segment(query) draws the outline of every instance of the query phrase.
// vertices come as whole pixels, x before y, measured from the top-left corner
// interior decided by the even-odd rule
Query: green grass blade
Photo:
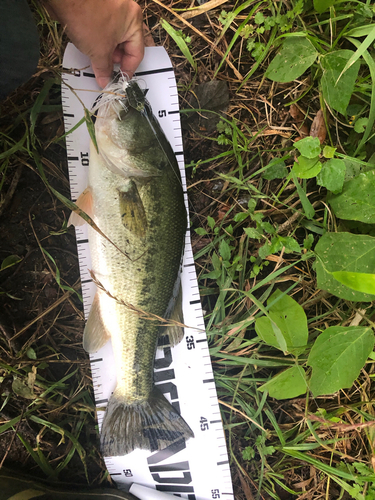
[[[369,33],[365,39],[359,46],[357,50],[350,58],[347,62],[344,68],[340,74],[336,82],[336,85],[344,73],[362,56],[367,49],[373,42],[375,39],[375,26],[374,26],[370,33]]]
[[[375,63],[372,57],[366,49],[363,53],[363,57],[370,71],[371,79],[371,99],[369,115],[368,122],[362,138],[354,154],[355,157],[362,148],[366,142],[369,137],[373,127],[375,119]],[[352,38],[347,39],[356,46],[359,47],[360,43],[356,40]]]
[[[189,62],[195,71],[197,71],[197,64],[192,55],[188,46],[186,42],[180,33],[173,28],[168,22],[163,19],[160,22],[164,30],[168,33],[178,46],[181,51],[186,58]]]

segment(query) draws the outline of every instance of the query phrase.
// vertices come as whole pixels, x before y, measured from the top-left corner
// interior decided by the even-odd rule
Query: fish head
[[[148,177],[160,174],[160,166],[165,155],[164,151],[160,152],[159,140],[151,123],[153,117],[151,109],[144,97],[143,92],[135,82],[128,83],[129,90],[124,92],[124,83],[118,80],[105,88],[103,92],[104,98],[100,100],[96,106],[97,112],[95,124],[95,132],[99,153],[104,161],[104,165],[112,172],[125,177]]]

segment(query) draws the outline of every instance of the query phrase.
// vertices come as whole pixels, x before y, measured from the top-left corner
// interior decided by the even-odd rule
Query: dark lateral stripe
[[[222,465],[229,464],[229,463],[228,459],[227,461],[217,462],[218,467],[219,466]]]
[[[203,383],[210,383],[214,382],[214,381],[213,377],[212,379],[209,379],[203,380]]]
[[[77,244],[83,244],[88,243],[88,239],[83,239],[85,240],[77,240]]]
[[[72,114],[65,113],[66,114],[63,116],[67,117],[73,117],[76,115]]]
[[[136,71],[135,76],[142,76],[156,74],[174,71],[173,67],[168,67],[170,68],[163,68],[152,70],[141,72],[137,72]]]
[[[89,361],[92,363],[94,363],[103,361],[103,358],[99,358],[95,359]]]
[[[92,279],[89,279],[81,281],[81,284],[91,283],[93,280]]]
[[[200,340],[196,340],[196,343],[207,342],[207,339],[198,339]]]
[[[168,111],[168,114],[177,114],[181,111],[177,110],[173,110],[175,111]]]
[[[83,72],[83,76],[88,77],[90,77],[95,78],[95,74],[86,72]]]
[[[80,159],[77,157],[69,156],[67,157],[68,161],[77,161]]]
[[[96,401],[96,404],[99,405],[99,404],[108,403],[108,399],[102,399],[104,400],[100,400]]]
[[[190,303],[191,305],[196,304],[200,304],[200,300],[192,300],[194,301],[190,301]]]

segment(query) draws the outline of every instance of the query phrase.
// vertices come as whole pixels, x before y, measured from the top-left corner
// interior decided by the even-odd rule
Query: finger
[[[91,60],[92,68],[94,72],[96,80],[99,86],[103,88],[108,84],[112,77],[113,70],[113,66],[112,53],[98,56],[91,56]]]
[[[147,47],[155,46],[155,43],[153,38],[151,34],[151,32],[145,23],[143,23],[143,27],[144,45]]]
[[[140,30],[135,33],[131,39],[127,41],[122,44],[123,48],[123,53],[120,65],[122,71],[128,74],[131,79],[135,71],[138,67],[142,60],[144,55],[144,49],[143,32],[144,31]]]

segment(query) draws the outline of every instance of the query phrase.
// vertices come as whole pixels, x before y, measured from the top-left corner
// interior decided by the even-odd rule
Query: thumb
[[[113,66],[112,53],[107,53],[109,54],[105,54],[98,56],[91,56],[91,62],[92,66],[95,76],[97,82],[100,87],[103,88],[109,83],[112,77],[113,70]]]

